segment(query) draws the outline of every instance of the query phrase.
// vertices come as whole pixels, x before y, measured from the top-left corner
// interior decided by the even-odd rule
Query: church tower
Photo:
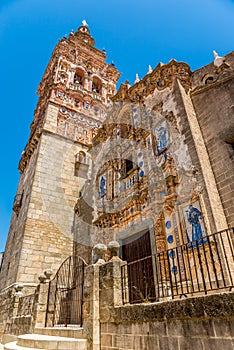
[[[37,281],[37,275],[48,268],[52,268],[55,272],[63,260],[72,253],[72,229],[75,203],[88,175],[89,159],[87,152],[93,138],[106,116],[106,110],[112,96],[116,90],[116,83],[119,77],[119,73],[113,64],[107,64],[105,50],[101,51],[94,47],[95,42],[91,35],[87,24],[85,20],[75,33],[71,32],[68,38],[64,37],[56,46],[38,89],[39,98],[33,121],[30,128],[30,136],[19,163],[20,177],[17,193],[14,200],[12,217],[5,252],[0,275],[0,290],[14,283],[22,282],[33,286]]]

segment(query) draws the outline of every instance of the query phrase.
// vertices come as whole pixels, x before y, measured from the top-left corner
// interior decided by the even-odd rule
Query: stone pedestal
[[[122,278],[121,269],[126,263],[119,259],[115,258],[100,267],[100,282],[99,286],[100,290],[100,322],[107,322],[110,318],[110,308],[117,306],[123,306]]]
[[[87,350],[100,350],[100,324],[103,322],[107,322],[110,318],[110,309],[114,307],[123,305],[122,278],[121,269],[126,263],[124,262],[116,256],[108,262],[104,262],[104,260],[99,258],[96,264],[87,267],[85,273],[84,292],[83,315],[83,322],[84,334],[87,340]]]
[[[99,300],[99,271],[100,265],[91,265],[86,268],[85,274],[84,291],[83,316],[83,325],[85,338],[87,339],[87,350],[100,350],[100,331]]]
[[[47,307],[48,293],[49,283],[48,281],[45,283],[41,283],[37,286],[36,295],[37,302],[35,303],[34,316],[34,326],[37,327],[45,327],[46,315]]]

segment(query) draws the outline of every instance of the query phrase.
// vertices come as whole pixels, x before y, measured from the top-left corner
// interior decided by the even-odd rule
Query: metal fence
[[[178,298],[184,296],[202,295],[220,290],[226,291],[231,290],[234,286],[234,259],[233,236],[234,228],[203,237],[199,239],[164,251],[129,263],[122,268],[122,286],[124,302],[137,303],[158,301],[164,298]],[[139,280],[139,276],[144,276],[140,279]]]

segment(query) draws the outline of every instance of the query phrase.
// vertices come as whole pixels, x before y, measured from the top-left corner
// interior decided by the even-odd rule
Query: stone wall
[[[28,167],[22,175],[21,175],[17,191],[17,194],[22,196],[21,206],[18,213],[13,211],[10,226],[3,259],[1,268],[0,273],[0,290],[4,289],[13,283],[17,281],[18,266],[21,258],[21,253],[23,241],[25,226],[30,199],[30,195],[32,187],[35,170],[35,166],[38,156],[39,146],[38,146],[31,158]],[[25,254],[25,260],[27,257]]]
[[[127,274],[121,276],[121,270],[126,263],[114,256],[112,250],[110,250],[112,258],[106,263],[100,256],[96,264],[87,267],[84,289],[84,333],[88,341],[88,350],[189,350],[193,349],[210,350],[232,350],[234,343],[234,292],[226,292],[217,294],[201,295],[179,299],[163,298],[160,302],[123,305],[123,295],[122,290],[123,278],[127,278]]]
[[[7,334],[16,335],[27,334],[32,333],[33,325],[33,319],[32,315],[25,315],[27,316],[23,316],[15,317],[11,318],[9,325],[6,329],[5,332]]]
[[[46,269],[51,268],[55,273],[66,257],[72,254],[72,249],[73,239],[72,232],[74,212],[74,206],[80,190],[84,183],[84,179],[80,179],[74,176],[75,156],[82,146],[61,137],[45,132],[41,137],[39,148],[39,154],[35,160],[31,158],[34,163],[29,166],[31,179],[25,180],[24,194],[26,203],[22,207],[18,216],[14,212],[6,250],[6,253],[1,272],[3,287],[15,282],[32,283],[37,283],[37,276]],[[12,237],[15,231],[17,233],[13,239]],[[17,255],[17,261],[14,260]]]
[[[23,288],[23,284],[17,284],[0,293],[0,339],[8,335],[15,336],[23,334],[32,333],[35,327],[43,327],[45,326],[48,297],[48,292],[50,276],[51,271],[47,270],[45,274],[40,274],[40,282],[32,291],[27,286]]]
[[[233,197],[234,185],[234,164],[233,160],[234,154],[233,146],[234,142],[234,120],[233,115],[234,109],[232,92],[234,87],[233,78],[233,70],[227,66],[232,66],[234,62],[234,56],[233,53],[226,56],[227,67],[223,66],[218,68],[211,64],[193,73],[193,84],[198,87],[192,92],[191,96],[199,124],[201,129],[212,168],[226,218],[227,222],[230,227],[234,227],[234,202]],[[208,84],[202,83],[203,80],[208,77],[213,80]]]
[[[0,292],[0,340],[6,326],[7,322],[9,316],[12,316],[13,312],[14,305],[13,296],[13,291],[12,287]]]
[[[212,295],[201,297],[183,299],[151,304],[131,305],[112,308],[110,318],[108,322],[101,322],[101,350],[182,350],[200,349],[205,350],[232,350],[234,338],[234,293],[228,294]]]

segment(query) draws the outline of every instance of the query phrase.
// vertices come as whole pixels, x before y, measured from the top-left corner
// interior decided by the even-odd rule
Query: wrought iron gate
[[[87,264],[80,256],[69,256],[62,264],[53,279],[49,282],[48,299],[47,303],[46,322],[46,327],[57,326],[65,326],[73,324],[82,326],[82,313],[83,295],[84,273],[84,269]]]

